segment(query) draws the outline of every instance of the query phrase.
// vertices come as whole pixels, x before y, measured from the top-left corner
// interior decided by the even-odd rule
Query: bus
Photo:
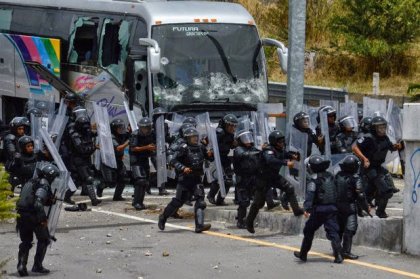
[[[260,38],[254,19],[240,4],[221,2],[189,1],[84,0],[0,0],[0,116],[7,121],[15,115],[23,113],[23,103],[33,94],[43,95],[54,90],[44,81],[59,80],[68,88],[90,100],[107,107],[111,118],[125,114],[124,101],[130,102],[130,109],[149,115],[155,107],[162,107],[169,112],[188,113],[207,111],[214,113],[230,111],[245,111],[256,110],[257,104],[268,101],[268,82],[264,46],[276,47],[281,68],[286,72],[287,58],[287,48],[277,40]],[[27,62],[37,62],[46,70],[37,72],[35,67],[28,67]],[[61,88],[55,94],[65,94]]]

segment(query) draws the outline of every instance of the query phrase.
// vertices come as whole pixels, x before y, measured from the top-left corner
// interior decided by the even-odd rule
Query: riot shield
[[[358,112],[357,103],[353,102],[354,101],[350,101],[345,103],[340,103],[340,117],[347,116],[352,116],[356,121],[358,118]],[[354,131],[357,131],[358,129],[358,125],[356,125],[354,129]]]
[[[402,116],[401,109],[394,103],[392,99],[390,99],[388,105],[387,116],[386,120],[388,121],[388,127],[387,134],[392,142],[394,143],[398,142],[402,140]]]
[[[310,121],[310,128],[313,130],[315,130],[317,126],[317,119],[319,107],[315,107],[304,105],[304,109],[303,110],[309,115]]]
[[[294,168],[290,169],[286,168],[285,174],[285,178],[294,186],[297,197],[298,195],[301,199],[305,197],[306,185],[306,168],[305,161],[307,154],[307,148],[308,134],[300,132],[300,131],[293,127],[288,128],[287,143],[287,151],[297,153],[300,155],[300,160],[295,162]]]
[[[213,150],[214,157],[214,161],[210,163],[209,169],[215,169],[215,171],[208,171],[205,173],[208,173],[207,178],[209,182],[213,182],[213,181],[217,180],[220,188],[220,193],[223,198],[226,196],[226,192],[225,187],[223,170],[221,162],[217,139],[216,130],[211,124],[209,114],[207,111],[206,113],[200,114],[196,116],[197,124],[197,129],[200,135],[200,140],[204,137],[208,137],[208,144],[207,148]],[[211,165],[214,164],[214,166]]]
[[[56,164],[60,171],[67,172],[69,172],[68,171],[57,149],[47,131],[45,128],[41,128],[40,131],[43,141],[47,147]],[[71,177],[69,177],[68,184],[69,189],[72,191],[76,191],[77,189]]]
[[[65,171],[60,171],[59,177],[55,178],[51,186],[51,190],[53,194],[56,201],[53,205],[45,208],[48,220],[48,227],[50,238],[55,241],[56,240],[55,235],[56,230],[58,223],[60,214],[62,207],[65,194],[69,180],[70,176],[69,172]]]
[[[60,101],[60,103],[58,111],[58,113],[56,114],[61,115],[65,115],[67,110],[67,106],[64,102],[64,98],[63,97]]]
[[[320,116],[320,122],[321,132],[324,138],[324,154],[325,159],[330,160],[331,160],[331,145],[329,132],[328,119],[327,112],[325,111],[321,111]]]
[[[363,97],[363,117],[368,117],[381,116],[386,117],[386,115],[387,111],[386,100],[376,99],[367,97]]]
[[[180,127],[182,126],[182,124],[186,117],[183,115],[175,113],[173,113],[172,116],[172,120],[167,122],[168,123],[169,133],[171,137],[174,136],[178,135]]]
[[[42,149],[42,138],[39,133],[39,131],[42,126],[42,121],[41,117],[36,116],[35,114],[32,114],[30,115],[31,119],[31,136],[34,142],[34,152],[36,153],[40,150]]]
[[[334,108],[336,110],[337,114],[338,116],[339,114],[339,109],[340,109],[339,105],[339,101],[337,100],[320,100],[320,107],[325,106],[330,106]]]
[[[40,114],[40,122],[42,126],[47,128],[48,131],[51,127],[52,120],[54,116],[55,112],[55,108],[54,95],[52,94],[39,95],[35,94],[30,94],[30,97],[28,109],[30,109],[35,108]]]
[[[251,129],[251,123],[250,119],[248,115],[245,115],[238,118],[238,124],[235,131],[235,137],[236,139],[237,135],[243,131],[250,131]]]
[[[167,181],[168,174],[167,169],[166,154],[165,133],[164,123],[165,123],[164,115],[162,114],[157,117],[155,124],[156,144],[156,154],[157,188],[162,188]]]
[[[130,125],[132,129],[132,132],[134,132],[138,130],[138,128],[136,118],[134,112],[134,111],[129,110],[129,106],[127,102],[125,101],[124,100],[124,105],[125,109],[128,119]]]
[[[54,140],[55,145],[57,149],[58,150],[60,146],[62,137],[68,121],[68,116],[67,116],[64,114],[57,114],[54,120],[53,124],[51,128],[50,133]]]
[[[102,107],[93,102],[93,108],[96,122],[97,126],[97,133],[99,137],[101,160],[106,166],[116,169],[117,167],[115,155],[114,148],[112,140],[112,134],[111,134],[109,121],[108,112],[105,107]]]
[[[341,164],[348,155],[352,155],[352,153],[341,153],[337,154],[332,154],[331,157],[330,162],[330,166],[328,170],[329,171],[333,174],[335,175],[340,171],[340,167],[339,164]]]
[[[268,137],[270,132],[269,130],[268,123],[267,114],[263,112],[253,112],[255,111],[251,112],[251,120],[252,118],[251,125],[252,131],[255,142],[255,147],[260,150],[261,150],[263,145],[268,142]]]

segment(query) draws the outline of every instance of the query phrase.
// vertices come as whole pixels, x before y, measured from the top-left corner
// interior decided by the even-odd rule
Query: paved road
[[[333,264],[330,245],[327,241],[316,239],[313,248],[313,253],[305,265],[293,258],[292,251],[299,247],[302,236],[286,236],[260,229],[256,235],[250,235],[246,231],[236,229],[234,225],[222,222],[212,222],[212,230],[202,234],[192,233],[194,221],[186,210],[183,214],[185,218],[181,220],[170,219],[165,232],[158,231],[156,221],[162,207],[170,199],[147,195],[148,210],[139,212],[133,210],[130,202],[111,202],[108,195],[101,206],[87,212],[62,212],[60,227],[57,234],[58,241],[48,251],[45,262],[47,268],[51,269],[52,273],[48,278],[217,278],[356,278],[420,278],[420,259],[363,247],[355,247],[354,252],[362,257],[357,261],[347,261],[341,265]],[[16,257],[19,240],[14,230],[14,224],[0,224],[0,260],[10,258],[3,270],[5,278],[16,278]],[[29,267],[31,266],[34,249],[32,249]],[[80,200],[85,197],[75,197]]]

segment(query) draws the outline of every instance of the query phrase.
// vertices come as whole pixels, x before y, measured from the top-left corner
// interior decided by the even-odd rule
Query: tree
[[[353,54],[364,57],[371,66],[371,71],[379,71],[384,76],[392,74],[392,64],[396,64],[401,70],[401,60],[412,42],[416,40],[420,34],[420,2],[417,0],[392,0],[376,1],[354,0],[343,0],[334,2],[337,6],[336,15],[332,16],[330,27],[332,32],[336,35],[336,40],[337,44],[340,48],[348,51]]]
[[[5,171],[3,166],[0,165],[0,221],[7,219],[16,217],[16,215],[13,211],[15,207],[16,199],[10,197],[13,193],[11,191],[11,186],[9,182],[8,181],[9,174]]]

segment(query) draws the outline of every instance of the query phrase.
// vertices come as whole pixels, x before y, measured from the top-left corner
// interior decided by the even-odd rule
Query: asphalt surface
[[[243,230],[236,229],[234,224],[206,220],[213,225],[209,232],[197,234],[192,231],[195,222],[188,206],[182,209],[181,214],[185,219],[169,219],[165,231],[160,231],[157,227],[157,218],[163,208],[169,201],[171,197],[162,197],[155,194],[146,196],[147,211],[135,211],[131,206],[130,195],[132,189],[128,188],[125,194],[127,202],[111,202],[112,189],[105,190],[103,203],[87,212],[62,212],[56,236],[58,241],[53,243],[46,256],[44,263],[45,267],[51,270],[49,278],[239,278],[404,278],[420,278],[420,258],[363,247],[354,247],[353,252],[361,256],[358,261],[347,261],[340,265],[332,263],[332,251],[328,241],[316,238],[307,263],[302,263],[293,257],[292,252],[300,246],[302,236],[285,236],[260,227],[254,236]],[[0,228],[0,261],[8,260],[1,269],[3,278],[16,278],[17,250],[20,241],[14,229],[14,223],[1,223]],[[28,268],[32,266],[35,249],[31,250]],[[83,200],[87,197],[76,196],[77,201]]]

